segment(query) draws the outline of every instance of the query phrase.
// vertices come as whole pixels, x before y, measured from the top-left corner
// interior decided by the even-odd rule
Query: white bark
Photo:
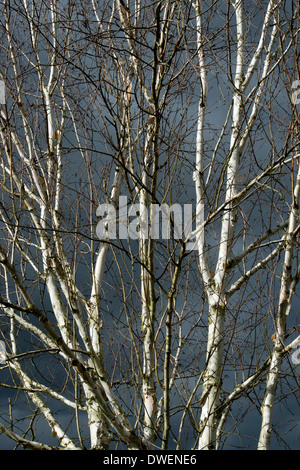
[[[1,316],[11,327],[10,334],[0,331],[9,349],[3,369],[9,368],[20,394],[24,392],[57,439],[57,448],[68,449],[84,448],[109,449],[111,436],[128,449],[169,449],[171,437],[180,450],[196,431],[195,449],[218,449],[226,441],[227,423],[234,401],[249,395],[268,372],[259,449],[269,449],[273,410],[283,357],[299,344],[299,336],[286,346],[286,321],[300,277],[300,266],[292,279],[298,234],[299,172],[296,181],[292,178],[293,202],[289,212],[277,194],[289,195],[286,173],[298,165],[299,155],[291,156],[298,148],[295,102],[289,128],[283,129],[291,104],[282,97],[281,83],[288,87],[290,66],[297,57],[297,8],[290,22],[284,1],[268,0],[257,34],[248,28],[258,26],[259,8],[246,12],[248,5],[242,0],[228,2],[225,14],[199,0],[190,5],[166,0],[153,4],[116,0],[104,5],[97,0],[83,7],[71,1],[67,9],[55,0],[38,5],[22,0],[22,17],[4,0],[1,30],[6,38],[1,48],[0,76],[6,82],[11,107],[0,105],[1,175],[1,216],[0,275],[5,287],[0,296]],[[285,254],[278,305],[274,348],[269,357],[267,327],[260,357],[255,348],[249,360],[240,345],[239,328],[244,321],[243,296],[260,284],[263,298],[270,295],[268,307],[255,306],[249,338],[261,339],[259,328],[272,321],[268,316],[273,299],[264,282],[268,275],[276,277],[281,256]],[[99,241],[95,233],[98,201],[118,206],[119,196],[125,194],[139,210],[140,230],[136,232],[137,243],[127,240],[112,240],[109,234]],[[182,240],[151,240],[154,216],[152,203],[188,203],[194,185],[196,228]],[[33,354],[50,354],[66,371],[65,388],[58,389],[37,379],[26,365]],[[65,430],[50,405],[53,399],[74,412],[78,441]],[[23,437],[2,423],[0,431],[26,448],[49,450],[53,447]],[[17,349],[18,331],[26,330],[36,343],[26,353]],[[269,218],[256,225],[256,191],[263,192],[262,205]],[[74,154],[74,169],[81,159],[82,180],[73,176],[68,166]],[[214,113],[224,115],[219,131],[214,124]],[[285,111],[280,138],[274,137],[278,123]],[[81,413],[87,414],[88,432],[82,431]],[[196,123],[194,127],[195,95],[199,90]],[[195,162],[192,169],[190,144],[195,145]],[[266,155],[257,139],[263,135]],[[190,252],[191,240],[195,243],[196,257]],[[242,186],[240,171],[248,173]],[[22,26],[29,40],[23,44]],[[236,381],[230,391],[228,377]],[[215,84],[215,78],[220,85],[220,95]],[[172,430],[173,420],[180,425]],[[221,386],[226,373],[226,387]]]
[[[238,189],[240,157],[251,130],[256,120],[259,105],[265,85],[265,80],[269,72],[271,54],[277,31],[277,24],[275,20],[264,63],[261,78],[257,87],[250,117],[243,131],[245,91],[250,82],[266,43],[267,31],[278,2],[269,1],[260,39],[258,45],[246,72],[245,71],[245,53],[244,4],[243,0],[237,0],[233,5],[236,22],[236,42],[237,46],[233,95],[231,136],[228,156],[225,161],[226,175],[226,188],[225,199],[226,209],[222,218],[218,258],[213,279],[209,279],[207,275],[208,269],[205,259],[204,237],[203,233],[207,220],[203,217],[199,222],[196,230],[200,241],[199,247],[200,269],[206,290],[209,305],[208,326],[207,356],[201,403],[202,409],[201,414],[198,449],[215,449],[217,445],[217,416],[216,411],[219,404],[222,380],[223,346],[226,302],[229,297],[250,277],[272,259],[283,247],[279,244],[272,254],[246,273],[228,289],[226,287],[232,249],[237,211],[234,201],[238,196]],[[204,122],[204,111],[199,107],[197,143],[201,153],[201,145]],[[199,2],[197,11],[198,31],[202,32],[202,26],[200,20],[201,14]],[[201,54],[203,39],[198,38],[198,46],[200,53],[200,68],[203,61],[203,54]],[[201,201],[198,182],[198,188],[196,188],[197,200]],[[224,133],[227,123],[227,119],[220,134]],[[250,252],[246,252],[240,256],[239,261]],[[203,167],[198,164],[200,176]],[[206,181],[209,182],[210,172]]]
[[[262,407],[262,419],[261,430],[258,445],[258,450],[265,450],[269,449],[272,430],[273,412],[276,393],[283,356],[282,352],[285,350],[285,340],[286,318],[290,311],[291,302],[290,293],[292,264],[295,241],[295,231],[299,217],[300,176],[300,165],[297,161],[298,169],[293,195],[293,200],[289,217],[289,222],[286,235],[284,263],[279,296],[276,324],[276,334],[269,373],[267,379],[265,395]]]
[[[215,412],[219,404],[221,387],[225,310],[226,300],[224,296],[224,287],[226,283],[226,266],[231,253],[235,219],[235,209],[229,204],[222,219],[219,253],[211,290],[207,290],[209,308],[208,321],[208,333],[206,362],[201,403],[202,407],[200,425],[199,450],[216,449],[217,418]],[[227,179],[225,201],[234,198],[237,192],[237,179],[240,154],[239,143],[240,129],[242,118],[242,87],[244,68],[244,24],[243,1],[237,1],[234,6],[237,26],[237,57],[233,98],[232,123],[230,147],[227,165]],[[201,48],[201,37],[198,42]],[[200,258],[205,250],[199,253]],[[199,118],[203,120],[201,112]],[[202,16],[199,10],[198,16]]]

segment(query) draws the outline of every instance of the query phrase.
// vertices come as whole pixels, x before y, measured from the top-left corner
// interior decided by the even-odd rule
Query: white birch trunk
[[[213,280],[209,279],[207,292],[209,309],[208,318],[208,333],[206,362],[203,383],[202,397],[200,401],[202,407],[200,423],[200,434],[198,446],[198,450],[216,450],[218,418],[216,412],[219,404],[222,378],[223,343],[224,333],[225,311],[226,299],[224,295],[226,280],[226,265],[231,252],[235,221],[235,210],[230,203],[222,218],[220,242],[218,259]],[[242,109],[242,99],[241,90],[244,66],[244,28],[243,1],[239,0],[234,4],[237,26],[237,58],[233,98],[232,125],[230,146],[227,164],[227,182],[225,200],[231,200],[237,192],[237,180],[240,152],[239,143]],[[198,147],[200,146],[198,153],[203,154],[203,126],[204,114],[200,105],[198,132]],[[200,263],[202,276],[205,281],[208,276],[204,255],[205,249],[201,240],[202,236],[200,231],[200,246],[199,257],[203,259]],[[200,1],[198,7],[198,45],[200,52],[202,48],[202,31]],[[204,55],[200,53],[200,63],[201,71],[204,67]],[[200,206],[203,196],[198,199]],[[199,221],[201,225],[205,219]]]
[[[283,352],[285,348],[285,340],[286,320],[291,308],[291,297],[290,292],[293,255],[295,240],[295,231],[299,218],[300,175],[300,167],[298,158],[298,171],[293,194],[293,200],[291,208],[286,236],[286,243],[285,252],[279,297],[279,301],[277,314],[275,338],[270,367],[267,379],[265,395],[262,407],[262,421],[260,435],[258,445],[258,450],[268,450],[270,445],[275,397],[283,358]]]
[[[150,273],[148,271],[152,272],[151,268],[153,255],[152,250],[152,242],[148,236],[147,208],[149,208],[148,197],[146,190],[149,186],[149,179],[147,174],[150,170],[152,161],[152,146],[151,135],[153,128],[151,124],[147,131],[147,137],[144,152],[144,167],[142,177],[143,188],[138,191],[140,206],[140,213],[141,227],[146,229],[140,230],[139,243],[139,248],[141,264],[141,329],[143,336],[143,380],[142,387],[144,410],[144,418],[143,431],[145,440],[149,443],[149,448],[154,443],[155,439],[156,407],[156,395],[154,377],[154,372],[155,366],[153,345],[154,341],[155,297],[154,299],[153,284]],[[150,221],[152,219],[150,212]]]
[[[153,281],[148,271],[152,272],[152,263],[153,259],[152,246],[152,242],[148,238],[148,231],[152,228],[147,226],[147,221],[145,217],[149,206],[149,199],[148,195],[149,185],[149,175],[153,164],[155,165],[152,154],[153,148],[153,138],[156,126],[156,118],[153,117],[147,125],[143,159],[143,166],[141,179],[143,187],[139,188],[135,183],[135,190],[139,200],[140,208],[140,220],[141,228],[139,238],[139,252],[141,264],[141,281],[140,286],[141,308],[141,329],[143,337],[143,363],[142,390],[144,410],[144,415],[143,430],[144,438],[150,448],[154,442],[156,437],[155,427],[156,419],[156,396],[154,375],[155,369],[154,347],[155,296],[153,286]],[[135,48],[135,44],[132,38],[134,37],[130,15],[123,2],[118,0],[117,4],[120,18],[127,40],[130,51],[130,59],[135,77],[136,77],[143,95],[153,115],[155,114],[155,108],[151,94],[144,83],[141,66]],[[160,85],[160,74],[163,68],[159,65],[157,75],[152,78],[155,92]],[[141,11],[137,10],[134,15],[136,22]],[[160,47],[162,41],[165,37],[160,36],[157,46]],[[139,2],[136,2],[135,7],[139,9]],[[131,167],[133,171],[133,163],[131,160]]]

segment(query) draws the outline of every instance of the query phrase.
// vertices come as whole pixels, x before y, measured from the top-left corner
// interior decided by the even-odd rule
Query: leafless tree
[[[292,447],[291,438],[286,438],[288,418],[280,423],[279,416],[297,405],[299,382],[295,352],[300,342],[297,307],[300,270],[298,253],[300,169],[298,86],[299,82],[299,4],[293,0],[245,1],[187,1],[163,0],[149,2],[122,0],[77,2],[52,0],[1,0],[1,78],[5,85],[6,98],[0,109],[1,170],[1,229],[0,252],[1,278],[1,338],[6,350],[0,381],[2,390],[0,432],[20,446],[33,449],[203,449]],[[162,217],[162,230],[158,231],[158,214]]]

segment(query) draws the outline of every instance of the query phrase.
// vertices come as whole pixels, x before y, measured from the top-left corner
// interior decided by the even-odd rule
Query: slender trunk
[[[279,297],[279,303],[277,315],[275,343],[273,349],[271,363],[267,380],[265,395],[262,407],[262,420],[261,429],[258,446],[258,450],[265,450],[269,449],[272,430],[273,414],[274,404],[281,367],[283,355],[282,355],[285,345],[285,338],[286,320],[291,308],[291,296],[289,294],[292,279],[291,274],[292,269],[293,251],[295,240],[295,231],[299,217],[300,176],[300,167],[298,158],[298,172],[293,195],[293,201],[289,218],[289,224],[287,229],[285,255],[283,266],[283,272],[281,282],[281,287]]]
[[[141,292],[142,314],[141,318],[143,338],[143,383],[142,387],[143,391],[144,415],[144,438],[148,441],[150,448],[155,441],[156,435],[155,431],[156,413],[156,395],[154,375],[155,368],[154,351],[153,347],[154,341],[154,324],[156,308],[154,285],[150,272],[153,272],[153,241],[148,237],[147,230],[140,230],[140,258],[142,263],[141,270]],[[151,138],[152,126],[147,131],[147,138],[145,147],[144,166],[142,178],[143,186],[139,193],[140,199],[140,213],[142,226],[146,227],[147,222],[145,218],[147,212],[148,202],[148,196],[145,188],[149,186],[148,175],[152,160],[151,155]],[[150,213],[150,221],[152,219]]]
[[[217,419],[216,410],[219,404],[222,380],[222,368],[223,348],[225,307],[218,300],[216,303],[209,306],[208,327],[208,336],[207,353],[206,368],[203,379],[203,389],[201,401],[202,407],[200,425],[200,437],[198,447],[199,450],[214,450],[216,447]]]
[[[202,397],[200,401],[202,407],[200,423],[200,433],[198,446],[199,450],[216,450],[218,419],[216,411],[219,404],[222,382],[222,369],[226,298],[224,294],[227,274],[226,265],[232,249],[236,213],[236,209],[230,204],[224,214],[222,220],[219,253],[213,280],[208,272],[207,262],[205,258],[204,234],[200,232],[199,243],[200,270],[206,287],[209,308],[208,319],[208,334],[206,364],[203,379]],[[230,200],[237,192],[237,178],[240,154],[239,144],[242,109],[242,96],[241,91],[243,78],[244,60],[244,32],[243,1],[239,0],[234,4],[237,24],[237,59],[234,86],[231,137],[227,167],[226,200]],[[202,92],[199,109],[197,141],[198,145],[198,154],[202,157],[197,157],[197,171],[199,175],[198,193],[199,219],[200,227],[204,220],[204,190],[200,191],[202,174],[203,158],[203,144],[204,108],[206,95]],[[201,2],[198,2],[197,22],[198,28],[198,43],[200,48],[199,59],[202,83],[202,90],[205,90],[203,83],[206,79],[204,73],[205,69],[204,56],[202,49],[202,33]]]

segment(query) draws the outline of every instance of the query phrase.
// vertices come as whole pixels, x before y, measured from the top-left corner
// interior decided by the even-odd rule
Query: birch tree
[[[118,0],[78,2],[6,0],[1,1],[1,77],[6,91],[0,111],[1,168],[0,321],[2,347],[1,390],[0,445],[46,450],[54,449],[207,450],[238,448],[270,449],[293,446],[294,428],[292,411],[299,414],[297,395],[299,384],[296,353],[300,340],[297,308],[299,272],[298,252],[300,175],[299,170],[299,5],[291,0],[271,0],[260,3],[160,0],[156,2]]]

